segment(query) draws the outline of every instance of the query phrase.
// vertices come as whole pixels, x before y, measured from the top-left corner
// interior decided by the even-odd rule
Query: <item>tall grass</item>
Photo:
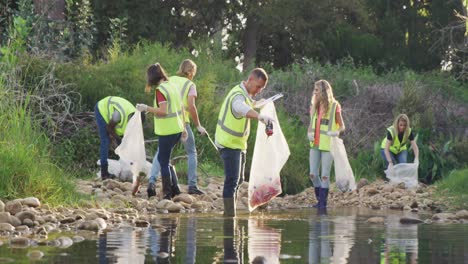
[[[3,199],[11,199],[31,196],[36,197],[43,202],[49,203],[50,205],[71,204],[77,203],[85,197],[76,193],[74,184],[70,178],[64,174],[62,170],[52,163],[48,152],[50,145],[48,138],[42,133],[30,118],[30,114],[27,110],[27,102],[14,102],[13,98],[8,95],[3,86],[0,89],[4,94],[0,102],[0,177],[0,196]]]
[[[468,209],[468,168],[464,168],[464,169],[452,171],[447,177],[436,183],[437,189],[437,195],[442,199],[446,200],[450,200],[449,204],[456,209]]]

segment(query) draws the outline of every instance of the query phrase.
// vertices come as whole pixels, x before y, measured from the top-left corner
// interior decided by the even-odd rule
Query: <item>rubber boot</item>
[[[223,198],[224,208],[224,214],[222,214],[226,217],[235,217],[236,215],[236,210],[235,199],[233,198]]]
[[[319,203],[318,208],[321,209],[325,209],[327,206],[327,200],[329,189],[330,188],[320,188],[319,193]]]
[[[110,174],[108,171],[108,165],[103,165],[105,166],[101,166],[101,179],[103,180],[110,179],[114,179],[117,177],[113,174]]]
[[[317,202],[315,205],[312,206],[315,208],[317,208],[319,204],[320,198],[319,200],[320,196],[320,187],[315,187],[314,189],[315,195]]]
[[[169,165],[170,172],[171,176],[171,183],[172,197],[174,197],[177,195],[181,194],[180,187],[179,189],[178,183],[178,179],[175,168],[173,165]]]
[[[171,200],[172,198],[172,187],[171,176],[167,175],[169,176],[161,176],[163,188],[163,199]]]

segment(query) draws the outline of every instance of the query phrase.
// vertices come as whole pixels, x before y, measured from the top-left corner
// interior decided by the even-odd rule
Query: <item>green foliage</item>
[[[30,113],[26,111],[27,102],[20,104],[14,105],[2,100],[0,120],[0,158],[1,167],[0,168],[0,197],[10,199],[33,196],[52,205],[71,203],[76,203],[84,197],[77,194],[74,189],[74,185],[69,177],[64,174],[62,170],[50,162],[50,157],[48,151],[50,143],[46,136],[39,131],[30,117]]]
[[[96,129],[89,127],[85,127],[78,130],[68,138],[63,138],[54,143],[52,150],[52,157],[57,164],[66,171],[82,177],[90,177],[96,170],[96,162],[99,158],[99,151],[100,141]],[[110,156],[110,158],[116,158],[116,154]],[[95,155],[90,155],[91,152]]]
[[[109,42],[110,40],[111,45],[108,50],[109,60],[111,61],[115,61],[125,48],[126,42],[125,43],[127,28],[128,18],[124,17],[125,18],[116,18],[110,19],[110,24],[111,36]]]
[[[437,189],[437,193],[441,199],[448,200],[450,201],[450,206],[456,209],[464,209],[468,208],[468,169],[465,167],[464,169],[456,170],[452,171],[449,175],[441,180],[436,182]]]

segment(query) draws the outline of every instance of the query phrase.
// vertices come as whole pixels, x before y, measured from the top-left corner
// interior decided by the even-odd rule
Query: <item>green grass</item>
[[[48,151],[50,143],[48,139],[38,128],[30,118],[30,114],[26,109],[27,103],[12,104],[5,96],[0,103],[0,109],[2,113],[0,116],[0,165],[0,197],[8,200],[18,198],[31,197],[36,197],[43,203],[47,203],[51,205],[78,204],[82,201],[87,200],[86,196],[76,193],[74,184],[72,178],[64,174],[62,170],[52,163]]]
[[[448,176],[441,180],[436,183],[437,189],[437,195],[440,198],[445,200],[450,199],[450,206],[455,209],[468,209],[468,168],[452,171]]]

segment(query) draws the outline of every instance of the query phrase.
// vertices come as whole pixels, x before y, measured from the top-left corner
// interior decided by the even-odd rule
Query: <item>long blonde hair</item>
[[[192,77],[192,79],[195,75],[197,70],[197,66],[192,60],[188,59],[186,59],[181,63],[177,72],[177,75],[181,77],[184,77],[189,78],[190,74]]]
[[[318,87],[320,90],[320,95],[319,101],[315,107],[316,112],[317,111],[319,110],[318,106],[323,106],[325,113],[329,110],[330,105],[335,101],[333,94],[332,88],[329,82],[325,80],[320,80],[315,82],[314,87]],[[313,96],[311,99],[311,105],[313,101]]]
[[[394,130],[396,134],[395,136],[397,137],[399,133],[399,129],[398,126],[400,121],[402,121],[406,123],[406,129],[405,129],[403,137],[402,142],[406,142],[406,140],[409,136],[410,132],[410,121],[407,115],[405,114],[399,114],[394,121],[393,126]]]

